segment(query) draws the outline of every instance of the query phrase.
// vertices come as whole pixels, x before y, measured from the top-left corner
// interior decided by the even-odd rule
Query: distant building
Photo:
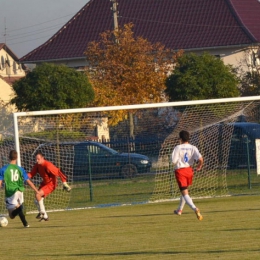
[[[8,46],[3,43],[0,43],[0,98],[4,103],[8,103],[13,93],[11,86],[12,86],[13,82],[25,76],[25,67],[20,63],[19,59],[8,47]]]
[[[1,138],[1,131],[7,130],[12,121],[12,112],[16,111],[15,105],[7,105],[14,94],[11,85],[17,80],[25,76],[26,74],[24,65],[21,64],[18,57],[10,50],[6,44],[0,42],[0,140]]]
[[[91,0],[55,34],[46,42],[21,58],[21,62],[28,64],[32,63],[37,64],[44,62],[50,62],[58,64],[65,64],[70,67],[78,69],[86,65],[87,58],[84,54],[89,42],[99,40],[99,34],[107,30],[113,30],[116,17],[119,27],[131,21],[134,25],[133,29],[136,36],[141,36],[147,39],[152,43],[160,42],[168,48],[174,51],[182,49],[187,52],[194,52],[199,54],[206,51],[222,59],[225,64],[231,64],[237,66],[242,65],[246,69],[246,63],[254,64],[260,67],[260,32],[259,28],[260,22],[260,0],[225,0]],[[114,3],[118,9],[112,13],[111,8]]]

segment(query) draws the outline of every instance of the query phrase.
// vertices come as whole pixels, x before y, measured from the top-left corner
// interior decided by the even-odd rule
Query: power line
[[[21,27],[20,29],[8,30],[8,34],[6,33],[7,29],[5,25],[5,32],[1,34],[5,37],[4,38],[2,41],[0,36],[0,42],[3,42],[4,39],[5,44],[7,44],[11,46],[16,45],[22,43],[36,41],[43,38],[48,39],[52,37],[54,33],[53,34],[53,30],[58,30],[66,23],[62,22],[58,24],[42,28],[43,29],[38,29],[31,31],[22,33],[18,33],[11,36],[10,37],[10,32],[21,31],[26,29],[36,27],[45,24],[55,21],[65,18],[69,16],[72,17],[72,15],[67,15],[54,19],[50,20],[40,23],[25,27]],[[48,32],[48,31],[52,31],[47,35],[40,37],[39,37],[32,39],[34,36]],[[21,40],[26,37],[30,37],[30,39],[26,40]]]
[[[40,34],[44,32],[48,31],[52,29],[60,28],[64,23],[60,23],[62,24],[59,24],[48,27],[33,31],[32,31],[25,33],[16,34],[15,36],[7,37],[8,41],[12,41],[13,40],[27,37],[31,35],[35,35]]]
[[[27,40],[19,42],[18,42],[7,44],[11,46],[16,45],[22,43],[36,41],[43,38],[48,38],[48,39],[51,37],[43,36],[42,37],[36,38],[32,40]]]
[[[10,30],[7,32],[11,33],[9,32],[19,31],[33,27],[39,26],[44,24],[52,22],[57,20],[62,19],[69,16],[71,17],[75,15],[76,14],[70,14],[65,16],[64,16],[54,19],[50,20],[40,23],[24,27],[23,27],[16,29]],[[3,34],[3,33],[4,32],[0,33]]]

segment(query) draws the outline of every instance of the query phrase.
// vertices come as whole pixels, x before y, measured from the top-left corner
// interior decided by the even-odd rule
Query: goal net
[[[44,154],[45,158],[53,163],[63,171],[68,177],[68,182],[73,190],[69,193],[63,192],[60,179],[57,189],[45,199],[46,210],[57,210],[75,208],[98,207],[114,205],[141,203],[175,199],[179,197],[179,192],[175,179],[171,156],[174,147],[179,143],[178,136],[180,130],[188,130],[191,135],[191,144],[197,146],[204,158],[205,163],[203,169],[195,173],[193,184],[190,188],[191,197],[195,198],[221,196],[232,194],[258,193],[259,180],[256,173],[255,139],[260,138],[259,112],[260,106],[260,97],[248,97],[246,98],[236,98],[182,102],[175,102],[114,107],[91,108],[49,111],[24,112],[14,113],[13,122],[7,124],[13,125],[1,132],[0,155],[0,167],[8,163],[8,154],[11,149],[16,149],[20,155],[18,163],[29,173],[34,164],[36,152],[40,151]],[[26,185],[25,196],[25,204],[27,212],[36,210],[34,203],[34,192]],[[0,192],[0,213],[5,213],[4,193]],[[38,186],[42,180],[38,175],[31,180]]]

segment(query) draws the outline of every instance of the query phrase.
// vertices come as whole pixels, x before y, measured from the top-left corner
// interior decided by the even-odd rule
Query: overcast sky
[[[55,33],[79,11],[89,0],[0,0],[0,43],[6,43],[9,48],[20,58],[39,46],[47,40]]]

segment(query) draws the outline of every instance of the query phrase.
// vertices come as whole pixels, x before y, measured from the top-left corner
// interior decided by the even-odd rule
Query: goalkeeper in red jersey
[[[192,183],[194,173],[192,167],[194,162],[198,162],[196,169],[197,171],[201,170],[203,163],[203,158],[199,151],[197,147],[194,146],[189,143],[190,136],[189,132],[183,130],[179,132],[180,144],[175,147],[172,154],[172,161],[175,166],[175,176],[181,193],[180,202],[178,209],[173,211],[175,215],[181,215],[186,202],[195,213],[199,221],[203,219],[199,209],[195,206],[190,196],[189,195],[188,188]]]
[[[67,178],[65,174],[62,171],[49,161],[45,160],[44,156],[41,152],[37,152],[36,157],[36,163],[28,174],[29,178],[33,178],[38,172],[42,180],[42,181],[39,188],[39,192],[40,193],[36,194],[36,198],[35,203],[37,207],[39,212],[40,213],[35,217],[41,221],[47,221],[49,220],[44,204],[44,198],[46,197],[53,192],[56,188],[58,184],[58,182],[57,178],[58,176],[61,180],[63,184],[63,189],[67,191],[67,192],[71,191],[71,187],[67,184]]]

